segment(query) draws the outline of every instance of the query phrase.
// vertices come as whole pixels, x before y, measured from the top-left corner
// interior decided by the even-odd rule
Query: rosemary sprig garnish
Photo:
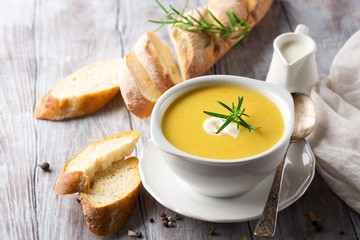
[[[227,12],[228,19],[231,24],[231,27],[227,27],[222,24],[214,15],[210,10],[206,9],[206,16],[201,15],[198,9],[195,9],[199,15],[201,19],[197,19],[190,15],[183,15],[186,9],[188,4],[188,0],[187,1],[184,8],[180,11],[176,10],[173,6],[170,5],[170,9],[168,10],[157,0],[156,1],[159,6],[163,9],[166,14],[162,19],[158,21],[154,20],[149,20],[149,22],[156,23],[161,25],[159,29],[165,25],[171,24],[179,28],[184,31],[195,32],[204,32],[212,34],[221,34],[215,41],[207,46],[210,46],[215,44],[226,37],[237,33],[236,35],[231,37],[231,39],[240,39],[233,47],[234,47],[241,43],[249,33],[251,29],[251,27],[247,25],[245,20],[240,18],[235,14],[233,10],[231,12]]]
[[[225,108],[230,111],[230,115],[225,115],[223,114],[204,111],[203,112],[208,115],[219,118],[226,119],[225,123],[220,127],[216,133],[217,134],[219,133],[227,126],[232,122],[234,122],[237,124],[237,128],[238,130],[240,125],[246,128],[251,132],[253,130],[257,130],[261,128],[262,127],[255,127],[248,124],[245,121],[242,117],[244,116],[247,117],[251,117],[243,112],[245,112],[245,108],[241,109],[241,108],[243,101],[243,97],[240,98],[238,95],[238,103],[236,107],[233,101],[232,106],[232,108],[231,108],[222,102],[218,101],[217,102]]]

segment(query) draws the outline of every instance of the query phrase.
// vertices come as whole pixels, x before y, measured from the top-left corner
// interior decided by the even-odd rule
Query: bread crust
[[[261,20],[265,15],[270,8],[272,4],[273,0],[253,0],[251,5],[249,5],[249,9],[250,15],[248,20],[247,20],[251,26],[254,26],[261,21]]]
[[[203,75],[211,66],[215,61],[213,51],[214,53],[214,45],[209,46],[213,39],[212,35],[201,32],[192,32],[182,31],[175,26],[170,26],[168,29],[170,36],[172,42],[175,47],[175,49],[183,81],[184,80]],[[185,14],[195,14],[192,16],[198,20],[201,18],[196,11],[190,11]],[[197,9],[203,17],[206,12],[206,8],[202,7],[197,8]],[[208,46],[207,48],[204,47]]]
[[[61,81],[57,84],[46,94],[43,97],[40,101],[36,106],[34,110],[34,117],[38,119],[61,120],[68,118],[72,118],[92,113],[99,110],[112,100],[119,92],[119,88],[116,84],[110,88],[95,92],[91,93],[83,94],[80,93],[77,95],[61,98],[55,97],[52,92],[64,81],[71,81],[72,76],[76,75],[78,72],[85,71],[94,67],[99,64],[105,64],[106,62],[110,62],[115,63],[120,65],[121,59],[117,58],[103,61],[90,65],[80,69],[76,72],[68,76]]]
[[[208,69],[226,53],[237,43],[238,39],[231,39],[231,36],[225,38],[214,45],[205,47],[214,41],[218,36],[202,32],[188,32],[179,30],[175,25],[168,28],[170,37],[175,47],[177,57],[183,80],[185,80],[203,75]],[[249,26],[254,27],[262,18],[266,13],[272,4],[272,0],[232,0],[228,1],[218,0],[209,0],[208,9],[222,22],[226,25],[230,25],[226,12],[230,12],[233,10],[240,19],[244,18]],[[205,17],[206,12],[206,8],[200,7],[202,8],[197,8],[201,15]],[[194,18],[199,19],[197,11],[190,11],[186,14],[192,14]]]
[[[93,142],[89,146],[66,162],[60,174],[55,187],[55,195],[61,195],[72,194],[77,192],[81,192],[89,189],[90,185],[90,181],[89,177],[85,175],[83,171],[67,171],[70,164],[74,160],[89,147],[93,147],[106,141],[108,141],[116,138],[120,138],[125,136],[129,136],[133,137],[136,142],[139,138],[142,132],[136,131],[126,131],[109,136],[97,141]],[[130,154],[134,149],[129,149]]]
[[[127,54],[124,61],[121,65],[119,75],[119,83],[123,99],[129,111],[140,118],[146,118],[150,116],[153,108],[160,95],[182,80],[179,73],[179,70],[174,60],[168,45],[161,41],[155,33],[151,32],[147,32],[139,38],[134,47],[134,51]]]
[[[88,178],[84,175],[82,171],[75,171],[67,173],[65,173],[65,169],[67,165],[67,163],[66,162],[65,166],[60,174],[55,187],[55,191],[56,195],[63,195],[75,193],[80,192],[84,190],[89,188],[89,182]]]
[[[98,236],[107,236],[117,231],[123,227],[131,216],[135,206],[141,184],[140,175],[138,178],[133,180],[138,182],[135,188],[125,196],[113,202],[106,205],[100,207],[92,205],[88,199],[86,193],[80,193],[79,198],[81,202],[84,214],[85,219],[89,229],[92,233]]]
[[[131,73],[127,65],[127,59],[121,65],[119,73],[119,83],[123,99],[129,111],[141,119],[149,117],[151,113],[156,101],[154,101],[145,97],[140,90],[135,79]]]
[[[68,118],[72,118],[92,113],[97,111],[103,107],[108,103],[117,95],[119,91],[119,87],[115,87],[110,89],[109,89],[95,93],[82,95],[78,96],[74,96],[70,98],[65,98],[59,99],[53,96],[50,90],[41,100],[36,106],[34,110],[34,117],[38,119],[58,120],[62,120]]]
[[[134,47],[134,51],[138,59],[149,75],[150,78],[153,82],[155,87],[162,93],[163,93],[167,90],[174,85],[171,80],[171,77],[162,64],[160,59],[156,52],[150,38],[150,31],[140,37],[136,43]]]

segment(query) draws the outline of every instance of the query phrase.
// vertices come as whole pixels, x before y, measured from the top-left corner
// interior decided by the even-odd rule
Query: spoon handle
[[[272,185],[261,217],[258,222],[253,235],[264,237],[273,237],[275,233],[278,211],[279,201],[284,167],[285,163],[286,155],[278,166],[276,171]]]

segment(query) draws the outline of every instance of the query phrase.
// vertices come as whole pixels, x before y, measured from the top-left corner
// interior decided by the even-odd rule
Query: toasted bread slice
[[[134,209],[141,181],[138,169],[138,160],[135,156],[115,162],[113,162],[109,168],[100,172],[97,172],[92,181],[91,188],[84,192],[80,193],[79,199],[81,200],[85,219],[90,230],[94,234],[98,236],[107,236],[117,231],[122,228],[130,217]]]
[[[171,87],[178,83],[182,80],[177,66],[173,58],[171,51],[169,47],[166,43],[160,41],[159,37],[153,32],[147,32],[139,38],[134,47],[134,51],[139,61],[142,65],[157,89],[162,93],[163,93]]]
[[[34,118],[41,119],[60,120],[80,116],[94,112],[100,109],[113,99],[119,91],[118,79],[118,69],[123,59],[118,58],[106,60],[82,68],[66,77],[55,85],[41,100],[36,106],[34,112]]]
[[[109,167],[112,163],[130,155],[133,151],[141,133],[138,131],[128,131],[112,135],[92,143],[81,152],[69,160],[65,165],[58,179],[55,189],[55,193],[58,195],[62,195],[85,191],[90,188],[90,184],[96,172],[103,170]]]
[[[142,65],[134,52],[130,52],[126,57],[124,62],[121,65],[119,75],[119,84],[121,89],[121,93],[128,110],[138,117],[141,118],[146,118],[150,116],[155,103],[160,96],[161,96],[161,92],[156,88],[149,75]]]

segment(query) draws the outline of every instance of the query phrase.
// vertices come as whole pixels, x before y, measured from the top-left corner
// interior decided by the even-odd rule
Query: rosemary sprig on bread
[[[245,19],[241,19],[235,14],[233,10],[226,12],[229,21],[232,26],[226,26],[208,9],[206,9],[206,13],[204,17],[197,8],[194,9],[200,17],[200,19],[197,19],[191,15],[184,14],[187,7],[188,1],[186,3],[184,8],[180,11],[176,10],[173,6],[170,5],[170,9],[168,10],[157,0],[156,1],[159,6],[163,9],[166,14],[162,19],[158,21],[154,20],[149,20],[149,22],[161,24],[160,28],[164,26],[170,24],[177,27],[183,31],[194,32],[203,32],[211,34],[219,34],[219,36],[211,43],[208,46],[214,45],[223,39],[229,36],[232,39],[240,39],[233,47],[234,47],[241,43],[249,33],[251,29],[251,27],[247,25]]]

